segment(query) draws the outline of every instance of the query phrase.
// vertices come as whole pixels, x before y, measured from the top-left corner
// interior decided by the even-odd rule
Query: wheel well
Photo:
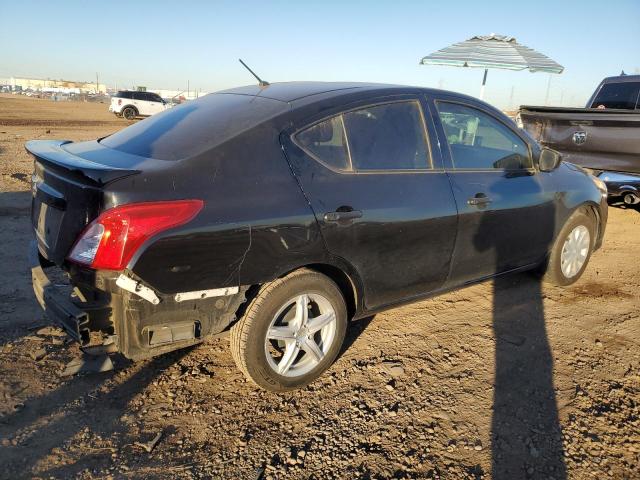
[[[351,278],[341,269],[328,264],[312,264],[305,267],[306,268],[317,271],[328,277],[335,282],[343,294],[347,308],[349,319],[356,313],[358,297],[355,285]]]
[[[599,212],[598,214],[596,207],[592,205],[584,205],[577,210],[582,211],[588,216],[591,217],[594,222],[596,230],[596,238],[599,234],[600,224]]]
[[[584,204],[575,210],[578,212],[582,212],[584,213],[593,220],[595,229],[595,243],[597,249],[601,242],[601,225],[600,214],[596,206],[592,204]]]
[[[347,309],[348,318],[352,318],[356,311],[358,299],[357,292],[355,285],[351,278],[339,268],[328,264],[311,264],[297,268],[282,275],[283,277],[291,273],[300,269],[308,269],[316,271],[326,276],[335,282],[343,295]],[[236,313],[236,319],[241,319],[252,300],[256,297],[264,285],[270,282],[266,282],[263,284],[259,284],[251,285],[245,293],[246,300],[241,304]]]
[[[138,113],[138,109],[133,105],[124,105],[126,106],[122,107],[121,112],[128,108],[132,108],[136,113],[136,114]]]

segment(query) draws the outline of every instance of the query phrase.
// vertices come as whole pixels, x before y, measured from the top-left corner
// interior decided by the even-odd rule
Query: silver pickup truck
[[[522,106],[516,119],[517,123],[543,145],[560,152],[565,160],[589,169],[606,183],[609,190],[609,198],[613,201],[623,201],[630,206],[640,204],[640,75],[623,75],[603,79],[584,108],[571,108],[528,106]]]

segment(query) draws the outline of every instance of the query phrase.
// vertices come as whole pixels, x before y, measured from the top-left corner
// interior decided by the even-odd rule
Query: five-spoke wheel
[[[283,391],[298,388],[311,382],[332,364],[339,352],[345,336],[347,317],[345,301],[339,288],[332,280],[316,271],[302,269],[264,286],[251,301],[244,315],[233,327],[231,333],[231,350],[236,362],[245,375],[261,387],[274,391]]]
[[[319,294],[309,294],[303,293],[284,305],[275,316],[267,332],[265,346],[266,357],[271,368],[281,375],[294,377],[302,375],[310,371],[323,360],[334,340],[336,331],[336,314],[330,302],[323,296]]]

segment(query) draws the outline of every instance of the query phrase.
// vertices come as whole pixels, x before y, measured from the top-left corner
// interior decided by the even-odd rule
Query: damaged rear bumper
[[[38,250],[36,241],[32,241],[29,251],[29,261],[33,288],[36,299],[51,321],[60,326],[74,339],[83,345],[87,345],[90,340],[90,331],[88,327],[89,319],[88,313],[79,308],[69,297],[69,296],[49,280],[42,266],[42,260]]]
[[[33,287],[36,298],[51,321],[61,326],[74,339],[84,346],[90,345],[92,331],[114,339],[120,353],[133,360],[143,359],[199,343],[207,336],[220,333],[232,324],[240,307],[246,300],[244,287],[231,287],[204,291],[163,294],[154,290],[138,279],[134,279],[122,272],[98,271],[71,266],[68,274],[71,281],[70,287],[59,285],[47,275],[47,261],[39,255],[37,244],[33,242],[30,247],[29,256]]]

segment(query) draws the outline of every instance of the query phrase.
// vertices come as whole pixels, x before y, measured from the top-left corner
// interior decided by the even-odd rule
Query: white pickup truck
[[[167,109],[171,107],[158,94],[150,92],[134,91],[118,91],[111,99],[111,103],[109,107],[109,111],[117,115],[130,120],[140,116],[149,116]]]

